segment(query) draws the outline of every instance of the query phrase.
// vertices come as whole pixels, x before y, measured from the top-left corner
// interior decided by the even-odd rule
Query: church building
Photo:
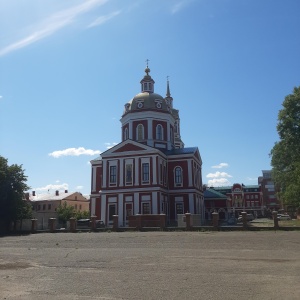
[[[185,147],[180,134],[180,124],[179,111],[174,108],[169,85],[169,80],[167,81],[166,98],[154,92],[155,82],[149,74],[150,70],[147,63],[144,76],[140,82],[142,91],[125,104],[121,119],[122,141],[118,144],[103,153],[97,158],[91,161],[91,200],[90,204],[91,214],[104,221],[107,226],[111,226],[113,221],[113,215],[118,215],[119,227],[128,226],[128,216],[142,214],[166,214],[167,224],[176,225],[178,214],[183,214],[187,212],[204,216],[204,200],[202,188],[202,162],[198,147]]]

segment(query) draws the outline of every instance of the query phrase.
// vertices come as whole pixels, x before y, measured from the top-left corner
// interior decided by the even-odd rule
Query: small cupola
[[[145,70],[146,75],[144,77],[141,81],[141,92],[144,93],[144,92],[153,93],[154,91],[154,85],[155,81],[153,80],[149,74],[150,72],[150,68],[148,66],[148,61],[149,61],[148,59],[146,60],[147,64]]]

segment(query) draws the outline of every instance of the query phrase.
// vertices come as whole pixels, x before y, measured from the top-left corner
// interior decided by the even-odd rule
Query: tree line
[[[277,195],[284,204],[296,208],[300,208],[300,86],[294,88],[293,93],[286,96],[282,104],[282,108],[278,114],[277,130],[279,137],[279,141],[276,142],[270,153],[272,170],[272,177],[278,190]]]
[[[12,224],[16,224],[17,220],[31,219],[33,216],[32,206],[31,202],[26,200],[25,194],[30,188],[27,184],[27,177],[23,168],[22,165],[13,164],[9,166],[7,158],[0,156],[0,234],[9,232]],[[89,211],[78,211],[72,206],[68,206],[65,201],[63,204],[58,207],[57,212],[59,220],[64,223],[72,217],[78,219],[90,217]]]

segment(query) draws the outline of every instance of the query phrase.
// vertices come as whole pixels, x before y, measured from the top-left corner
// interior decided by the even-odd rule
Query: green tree
[[[90,212],[88,211],[76,211],[75,216],[75,217],[77,220],[82,219],[89,219],[90,217]]]
[[[280,191],[278,194],[281,200],[287,205],[291,205],[296,207],[300,207],[300,87],[295,87],[293,93],[285,97],[283,104],[283,108],[279,111],[278,118],[277,129],[280,140],[276,142],[270,153],[271,157],[272,173],[273,178]]]
[[[11,222],[31,216],[30,211],[28,204],[24,199],[24,192],[30,188],[26,185],[27,179],[22,168],[22,165],[12,164],[14,165],[8,165],[8,160],[1,156],[0,157],[0,220],[0,231],[4,232],[8,231]]]
[[[76,212],[74,207],[69,205],[68,206],[66,202],[63,202],[63,204],[58,206],[57,211],[59,219],[65,225],[68,220],[72,217],[75,217]]]

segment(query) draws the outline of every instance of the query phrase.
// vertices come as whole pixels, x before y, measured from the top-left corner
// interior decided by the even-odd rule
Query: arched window
[[[174,171],[174,174],[175,186],[182,185],[182,168],[180,167],[176,167]]]
[[[139,141],[144,139],[144,126],[141,124],[140,123],[137,127],[137,140]]]
[[[127,140],[128,138],[128,128],[125,128],[124,133],[124,140]]]
[[[157,125],[156,130],[156,139],[159,140],[163,140],[163,130],[162,125],[158,124],[160,125]]]

